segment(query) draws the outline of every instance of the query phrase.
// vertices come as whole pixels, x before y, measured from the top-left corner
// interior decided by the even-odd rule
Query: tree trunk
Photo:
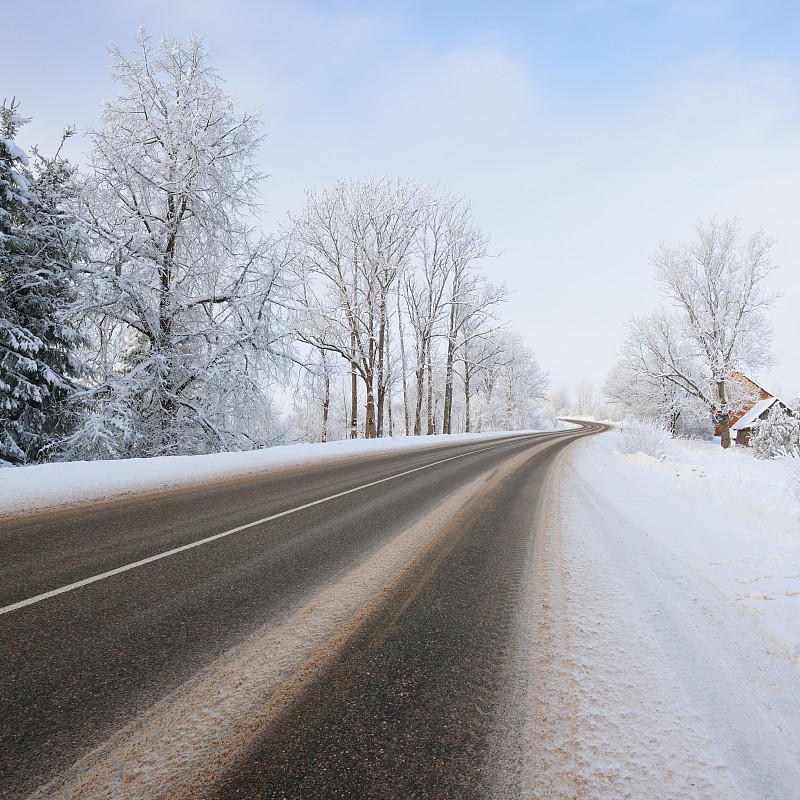
[[[158,308],[159,322],[158,340],[154,348],[161,354],[162,358],[157,369],[160,373],[157,414],[160,432],[160,451],[165,454],[170,453],[174,443],[174,423],[177,412],[175,388],[175,376],[173,372],[173,340],[172,332],[174,311],[172,305],[172,268],[177,240],[177,229],[175,223],[174,196],[170,193],[167,197],[167,222],[170,228],[159,268],[159,304]]]
[[[356,439],[358,435],[357,427],[358,417],[358,396],[356,363],[352,360],[351,365],[351,401],[350,426],[350,439]],[[351,333],[351,351],[355,352],[355,335]]]
[[[399,343],[401,359],[402,391],[403,397],[404,423],[404,432],[408,437],[410,424],[407,379],[407,367],[404,340],[400,299],[400,283],[398,280],[397,287],[397,307],[398,329]]]
[[[327,442],[328,436],[328,426],[330,403],[330,377],[325,359],[324,351],[321,351],[323,360],[324,380],[324,393],[322,409],[322,421],[321,442]]]
[[[718,420],[720,425],[721,439],[721,446],[726,449],[730,447],[731,443],[730,430],[730,415],[727,413],[718,415]]]
[[[720,403],[717,415],[718,422],[720,426],[721,440],[721,446],[726,449],[730,447],[731,442],[730,433],[730,413],[726,393],[725,380],[718,380],[717,384],[719,401]]]
[[[421,416],[424,393],[424,356],[423,361],[415,371],[417,390],[415,404],[414,427],[414,435],[421,435]]]
[[[464,380],[464,389],[465,393],[464,397],[465,403],[465,432],[470,434],[471,430],[470,401],[470,372],[469,368],[465,363]]]
[[[375,402],[375,396],[371,381],[365,381],[366,389],[366,407],[365,430],[365,438],[369,439],[376,438]]]
[[[456,306],[454,302],[451,306],[447,352],[444,397],[444,407],[442,432],[445,434],[451,434],[451,429],[453,383],[453,365],[455,353],[455,336]]]
[[[386,337],[385,309],[382,308],[379,326],[378,351],[377,388],[377,416],[376,425],[378,438],[383,437],[384,421],[384,409],[386,390],[385,382],[386,364],[385,359]]]
[[[433,385],[432,362],[429,342],[427,353],[427,379],[428,383],[427,390],[427,435],[433,435],[435,431],[434,422],[433,391]]]

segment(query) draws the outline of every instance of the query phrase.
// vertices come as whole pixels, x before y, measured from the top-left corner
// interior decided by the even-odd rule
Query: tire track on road
[[[505,693],[504,667],[511,642],[529,538],[533,535],[531,520],[541,481],[551,462],[550,447],[540,446],[503,463],[440,548],[424,556],[321,674],[255,743],[249,755],[226,776],[214,799],[339,797],[470,799],[491,796],[487,768],[493,757],[495,710]]]
[[[485,495],[548,444],[539,444],[508,460],[449,495],[443,503],[334,584],[321,592],[279,627],[260,631],[151,710],[147,715],[80,760],[72,769],[34,794],[33,798],[56,800],[71,798],[167,798],[174,800],[204,796],[246,752],[271,723],[284,712],[320,674],[406,577],[439,556],[436,548],[449,548],[448,537],[458,536],[459,527]]]

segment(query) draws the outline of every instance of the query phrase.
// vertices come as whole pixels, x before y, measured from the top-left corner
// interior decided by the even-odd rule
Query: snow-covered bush
[[[790,492],[794,500],[800,502],[800,456],[787,459],[787,470],[789,481]]]
[[[533,429],[552,430],[559,428],[559,422],[557,412],[550,402],[541,404],[535,412],[530,415],[531,422]]]
[[[672,438],[669,432],[660,425],[644,421],[633,421],[624,426],[621,439],[620,450],[625,454],[643,453],[659,460],[664,460],[670,456],[672,448]]]
[[[752,445],[755,457],[761,459],[767,459],[786,456],[800,458],[800,408],[792,415],[786,413],[779,408],[773,407],[766,419],[760,422],[752,439]]]

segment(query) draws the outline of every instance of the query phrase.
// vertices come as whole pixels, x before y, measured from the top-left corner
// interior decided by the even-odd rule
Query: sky
[[[31,122],[20,131],[17,143],[52,153],[67,124],[83,132],[101,125],[101,102],[121,93],[109,74],[107,48],[111,41],[129,53],[140,25],[153,35],[202,36],[216,69],[245,108],[260,107],[266,136],[259,158],[269,177],[263,196],[265,229],[275,232],[288,213],[299,212],[306,190],[324,188],[343,178],[401,175],[447,186],[471,199],[478,224],[492,238],[485,273],[512,291],[502,316],[522,331],[551,380],[570,389],[585,379],[599,387],[615,359],[630,315],[646,313],[660,301],[649,258],[659,245],[691,241],[697,220],[740,216],[745,234],[763,227],[775,241],[770,289],[783,293],[773,311],[775,368],[753,377],[791,400],[800,393],[800,226],[796,221],[800,179],[800,4],[787,0],[499,0],[316,1],[194,0],[97,2],[30,0],[16,7],[15,36],[4,36],[0,54],[0,98],[16,97]],[[87,135],[69,141],[67,157],[85,164],[91,146]]]

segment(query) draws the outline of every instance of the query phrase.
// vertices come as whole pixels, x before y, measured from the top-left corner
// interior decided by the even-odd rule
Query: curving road
[[[495,710],[503,695],[511,631],[527,553],[533,539],[540,491],[563,449],[601,426],[573,431],[523,435],[349,459],[55,513],[34,515],[0,522],[0,798],[45,797],[393,798],[487,796],[494,755]]]

